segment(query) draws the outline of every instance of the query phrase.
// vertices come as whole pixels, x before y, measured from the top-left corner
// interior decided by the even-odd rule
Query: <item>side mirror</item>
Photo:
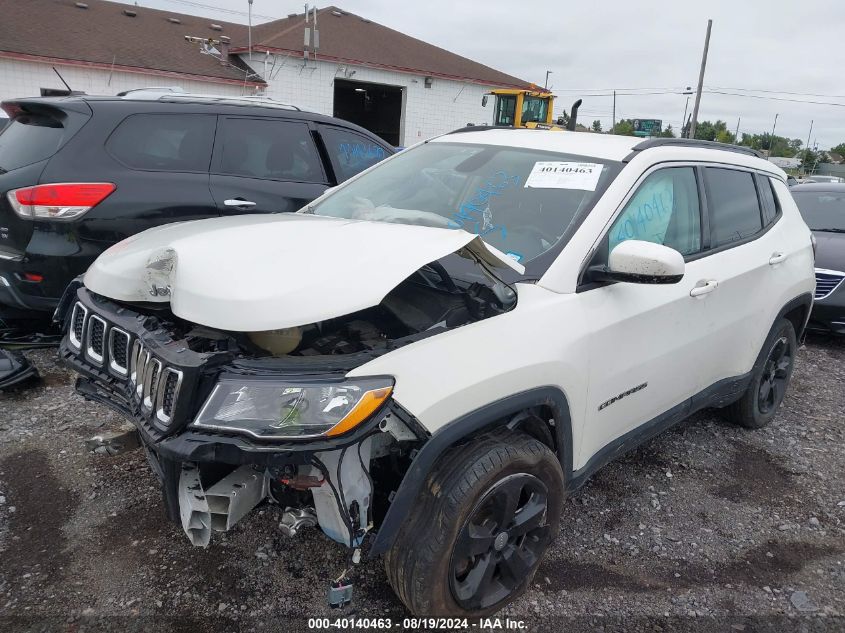
[[[487,96],[486,94],[482,96],[482,107],[486,107],[488,102],[488,94]]]
[[[590,269],[592,279],[599,281],[614,281],[645,284],[673,284],[681,281],[685,271],[685,263],[682,255],[674,249],[661,245],[638,240],[627,240],[617,245],[610,253],[608,265],[594,267]]]

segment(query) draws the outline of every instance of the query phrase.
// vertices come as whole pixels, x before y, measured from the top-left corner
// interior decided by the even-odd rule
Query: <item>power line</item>
[[[757,92],[773,94],[782,94],[796,96],[803,96],[829,98],[845,98],[845,95],[836,95],[813,93],[790,92],[790,91],[764,89],[744,88],[706,86],[706,89],[711,90],[723,90],[747,92]]]
[[[704,90],[703,92],[722,95],[769,100],[781,101],[806,104],[821,105],[840,107],[845,107],[845,103],[837,103],[801,100],[782,97],[767,96],[761,95],[745,94],[714,90]]]
[[[173,4],[179,4],[195,8],[204,9],[221,13],[246,17],[248,17],[248,11],[243,11],[206,4],[192,0],[162,0],[165,2]],[[258,14],[253,13],[253,17],[270,20],[280,19],[278,17]]]
[[[618,92],[635,91],[673,91],[681,88],[655,87],[657,88],[584,88],[554,89],[555,92],[579,92],[591,93],[600,92],[612,95],[614,90]]]

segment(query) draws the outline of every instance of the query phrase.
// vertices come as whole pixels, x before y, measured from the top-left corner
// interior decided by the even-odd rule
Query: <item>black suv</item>
[[[49,318],[70,279],[84,272],[103,250],[128,236],[164,223],[235,214],[293,212],[331,188],[394,152],[381,138],[353,124],[262,98],[205,97],[180,93],[140,91],[115,97],[80,96],[10,100],[1,105],[12,121],[0,134],[0,326]]]

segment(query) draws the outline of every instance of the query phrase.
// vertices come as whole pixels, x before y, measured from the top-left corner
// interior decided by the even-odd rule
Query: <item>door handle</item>
[[[774,265],[782,262],[786,260],[788,256],[785,253],[776,252],[772,254],[769,260],[769,265]]]
[[[718,280],[700,280],[693,289],[689,293],[691,297],[699,297],[713,292],[718,286]]]
[[[224,201],[224,205],[228,207],[251,207],[256,206],[255,202],[237,198],[235,199],[228,199]]]

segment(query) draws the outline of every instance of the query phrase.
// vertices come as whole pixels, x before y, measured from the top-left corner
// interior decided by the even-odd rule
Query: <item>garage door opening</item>
[[[334,116],[354,123],[374,133],[393,146],[399,146],[402,108],[402,88],[393,86],[337,79],[334,83]]]

